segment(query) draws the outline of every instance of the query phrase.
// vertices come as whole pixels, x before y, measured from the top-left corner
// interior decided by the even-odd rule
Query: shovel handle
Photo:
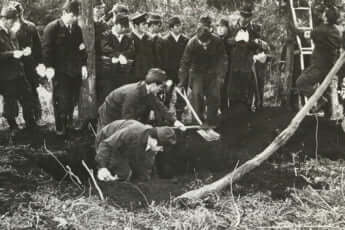
[[[183,98],[187,105],[187,106],[191,111],[194,117],[200,126],[204,125],[203,124],[201,120],[191,104],[189,100],[186,96],[186,95],[183,94],[179,88],[175,87],[176,92]]]

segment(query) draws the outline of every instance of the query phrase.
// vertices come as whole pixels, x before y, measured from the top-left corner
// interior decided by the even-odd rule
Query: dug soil
[[[216,180],[259,153],[288,125],[295,113],[278,108],[266,108],[255,113],[249,112],[233,113],[222,117],[218,131],[222,137],[219,141],[207,142],[193,130],[185,133],[177,133],[178,144],[159,154],[156,160],[156,176],[149,182],[134,181],[130,182],[99,183],[107,199],[114,205],[130,209],[147,206],[153,202],[170,202],[171,198],[191,189]],[[320,118],[309,116],[303,122],[289,142],[262,165],[245,176],[236,184],[234,193],[239,194],[253,193],[259,191],[269,192],[274,199],[284,199],[289,193],[289,188],[294,187],[299,188],[304,186],[308,183],[295,172],[299,162],[318,156],[334,159],[345,159],[345,134],[339,124]],[[92,169],[95,165],[92,133],[87,131],[71,134],[67,141],[58,138],[45,127],[33,134],[22,131],[14,141],[17,145],[30,144],[33,148],[26,146],[21,148],[13,147],[11,153],[9,145],[0,150],[0,169],[11,167],[23,172],[42,169],[57,180],[61,180],[66,174],[55,158],[47,153],[47,149],[51,151],[63,165],[69,165],[73,172],[83,180],[85,185],[89,186],[90,181],[86,172],[81,164],[81,160],[85,161]],[[0,170],[0,193],[14,194],[34,189],[35,183],[22,174],[10,174],[16,170]],[[0,131],[0,144],[4,146],[8,145],[8,131]],[[0,207],[8,207],[9,203],[15,200],[9,196],[6,200],[0,201]],[[18,160],[2,160],[9,156]],[[25,171],[19,167],[26,167]]]

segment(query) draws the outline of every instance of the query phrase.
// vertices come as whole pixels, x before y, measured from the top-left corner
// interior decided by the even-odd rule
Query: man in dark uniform
[[[206,125],[217,125],[218,121],[217,115],[220,104],[220,88],[223,84],[227,68],[228,60],[224,45],[222,40],[211,32],[211,18],[208,16],[202,16],[199,21],[199,24],[197,30],[197,34],[188,42],[183,55],[179,72],[179,80],[180,78],[179,87],[187,89],[188,77],[190,77],[192,92],[192,105],[201,119],[203,119],[206,106],[207,108],[207,114]],[[206,97],[206,101],[204,101],[204,97]]]
[[[184,129],[183,124],[177,120],[171,115],[163,104],[156,95],[163,89],[166,78],[166,73],[162,70],[153,68],[148,72],[144,81],[125,85],[111,92],[106,98],[104,103],[100,107],[98,111],[99,116],[98,119],[98,131],[102,129],[106,125],[116,120],[127,119],[134,119],[144,123],[148,123],[149,114],[151,110],[153,110],[162,117],[164,117],[166,123],[173,125],[182,129]]]
[[[98,179],[102,181],[129,180],[132,176],[138,179],[150,180],[154,166],[156,156],[158,152],[163,151],[163,146],[177,143],[176,142],[176,136],[174,130],[169,127],[158,127],[154,128],[134,120],[117,120],[104,127],[96,136],[96,155],[95,159],[97,163],[98,170],[97,175]]]
[[[35,114],[35,121],[39,120],[41,117],[41,106],[37,89],[40,81],[40,77],[37,73],[36,69],[39,65],[42,66],[42,54],[41,43],[37,29],[35,24],[25,19],[24,18],[24,10],[21,3],[14,1],[10,1],[9,4],[16,8],[19,16],[20,28],[16,33],[16,37],[18,41],[20,49],[26,49],[31,50],[31,55],[27,56],[28,57],[23,57],[24,68],[26,77],[30,83],[32,94],[33,94]]]
[[[147,19],[148,33],[149,36],[152,41],[154,60],[154,67],[158,68],[162,68],[162,56],[160,48],[160,43],[162,43],[162,37],[160,33],[162,25],[162,19],[160,15],[155,13],[150,13]]]
[[[177,119],[181,120],[181,116],[184,110],[184,105],[183,99],[176,95],[173,90],[175,85],[178,83],[178,72],[180,65],[181,59],[189,39],[182,33],[182,24],[180,18],[177,16],[172,16],[168,21],[169,33],[163,37],[162,41],[159,45],[158,49],[160,52],[161,61],[162,69],[166,71],[169,80],[172,80],[173,84],[168,91],[166,95],[165,106],[175,107]],[[172,110],[175,108],[171,108]]]
[[[73,112],[79,98],[82,77],[86,80],[87,76],[86,61],[87,57],[86,48],[84,43],[81,29],[77,22],[80,9],[80,2],[73,0],[68,0],[63,7],[63,14],[60,19],[55,20],[47,25],[44,31],[42,45],[44,62],[47,68],[46,72],[48,79],[53,77],[53,100],[56,128],[57,135],[62,136],[66,134],[67,126],[71,126],[71,122],[73,121]]]
[[[128,16],[120,14],[113,18],[113,24],[111,31],[107,31],[103,33],[101,41],[101,50],[100,55],[101,61],[100,72],[98,76],[97,83],[97,92],[99,106],[103,103],[106,96],[113,90],[129,82],[129,74],[133,62],[134,46],[133,40],[129,37],[126,33],[129,27],[129,23]]]
[[[15,119],[18,115],[18,100],[23,108],[23,116],[26,123],[26,128],[31,129],[36,127],[33,111],[33,100],[30,86],[25,76],[24,67],[22,61],[22,57],[31,55],[28,50],[20,50],[18,43],[15,39],[12,39],[11,30],[17,21],[19,16],[16,10],[13,6],[7,6],[2,8],[0,16],[0,67],[1,71],[0,80],[0,92],[4,98],[4,116],[8,122],[11,130],[11,134],[14,135],[18,129]]]
[[[147,26],[146,19],[147,15],[145,13],[143,14],[136,15],[131,19],[132,27],[132,31],[130,35],[134,42],[134,51],[135,49],[134,58],[134,64],[132,77],[129,82],[135,82],[143,80],[145,76],[149,69],[153,68],[155,64],[155,59],[152,40],[149,35],[146,34],[146,24]]]
[[[332,67],[336,60],[338,56],[339,50],[341,46],[341,36],[338,30],[335,25],[337,22],[339,17],[339,13],[335,7],[329,7],[324,14],[324,22],[317,27],[311,32],[311,36],[314,42],[315,46],[312,54],[311,63],[302,73],[296,82],[296,86],[300,93],[305,96],[310,97],[314,93],[316,84],[322,81],[326,76]],[[330,106],[326,106],[329,100],[328,95],[322,97],[319,102],[318,106],[314,107],[313,112],[317,112],[321,108],[325,110],[326,116],[330,116],[331,114]]]
[[[232,47],[231,58],[231,74],[229,83],[230,107],[231,111],[237,110],[240,106],[244,106],[251,110],[253,95],[257,86],[253,73],[253,57],[254,55],[263,43],[260,39],[260,27],[251,21],[252,15],[252,5],[245,5],[240,12],[241,16],[236,25],[231,30],[231,37],[228,41]]]

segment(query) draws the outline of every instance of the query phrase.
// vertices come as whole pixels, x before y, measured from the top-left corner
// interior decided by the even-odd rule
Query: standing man
[[[139,14],[134,16],[131,20],[132,29],[132,33],[130,35],[133,40],[135,53],[134,54],[134,64],[132,78],[130,81],[131,82],[143,81],[148,71],[155,66],[155,59],[153,47],[153,42],[149,35],[146,34],[147,24],[146,20],[147,14],[143,13],[144,14]]]
[[[228,41],[232,47],[231,56],[231,74],[229,83],[230,107],[231,111],[237,110],[240,106],[244,106],[250,110],[251,108],[253,97],[253,92],[259,87],[254,77],[253,68],[254,63],[253,58],[254,55],[263,43],[260,39],[260,27],[257,25],[251,22],[252,16],[252,6],[247,4],[241,9],[240,14],[241,16],[235,26],[231,30],[231,37]]]
[[[207,106],[207,112],[206,125],[217,125],[218,121],[217,116],[218,110],[220,106],[220,88],[223,84],[227,68],[228,60],[224,45],[222,40],[211,32],[211,18],[208,16],[202,16],[199,21],[196,35],[188,42],[183,55],[179,72],[179,77],[180,81],[178,86],[187,89],[189,79],[191,83],[192,93],[192,104],[201,120],[204,116],[205,109]],[[204,97],[206,97],[206,101],[204,101]]]
[[[31,51],[31,55],[22,58],[24,65],[25,76],[30,84],[32,93],[33,94],[34,110],[35,120],[38,121],[41,117],[41,106],[37,89],[39,85],[40,77],[36,71],[36,67],[42,67],[42,52],[41,43],[37,29],[35,24],[25,19],[24,18],[24,10],[22,4],[16,1],[10,1],[9,4],[13,6],[17,10],[19,17],[20,28],[16,33],[16,37],[18,41],[20,49],[26,49]]]
[[[150,13],[147,20],[148,30],[149,35],[151,40],[152,40],[153,51],[154,59],[154,67],[158,68],[162,68],[162,56],[160,48],[160,43],[162,43],[162,37],[160,33],[161,31],[162,23],[162,19],[160,15],[154,13]]]
[[[22,60],[23,57],[29,56],[31,52],[27,49],[21,50],[19,48],[18,42],[11,37],[12,30],[19,17],[16,9],[12,6],[7,6],[2,8],[0,15],[0,67],[1,71],[0,80],[0,91],[4,98],[4,116],[7,120],[9,124],[12,137],[19,130],[15,119],[18,115],[18,101],[23,108],[23,116],[26,124],[26,128],[31,129],[36,127],[33,111],[33,102],[31,88],[25,76],[24,66]]]
[[[123,85],[128,83],[129,74],[133,62],[132,58],[134,51],[134,46],[133,41],[126,33],[129,27],[129,21],[128,16],[120,14],[113,17],[113,25],[111,31],[107,31],[103,33],[101,43],[101,71],[98,76],[97,85],[97,92],[99,104],[103,103],[105,98],[110,92],[119,87]]]
[[[137,120],[147,125],[149,118],[149,114],[151,110],[155,111],[159,116],[164,118],[165,123],[171,125],[184,129],[184,125],[169,113],[167,109],[157,96],[163,89],[166,81],[166,75],[164,71],[153,67],[147,74],[144,81],[125,85],[111,92],[106,98],[104,102],[100,107],[98,111],[98,131],[108,124],[116,120],[127,119],[132,119]]]
[[[336,27],[337,22],[339,17],[339,11],[334,7],[329,7],[323,15],[324,22],[314,29],[311,33],[311,37],[315,45],[312,55],[311,59],[311,63],[302,73],[299,77],[296,82],[296,86],[300,93],[305,96],[310,97],[312,96],[315,90],[315,85],[323,80],[326,76],[334,64],[338,56],[338,53],[341,46],[341,37],[340,33]],[[331,107],[327,102],[331,101],[328,93],[320,99],[317,106],[313,108],[313,112],[318,112],[319,109],[324,109],[325,115],[330,118],[332,112]]]
[[[168,91],[166,96],[165,105],[172,107],[169,109],[173,110],[175,106],[177,119],[181,119],[182,114],[184,110],[184,104],[183,99],[176,95],[173,90],[178,82],[178,72],[180,65],[181,59],[189,39],[184,35],[182,33],[182,24],[180,19],[178,16],[174,16],[170,18],[169,17],[168,22],[169,32],[162,40],[158,48],[161,54],[161,61],[162,69],[166,71],[169,80],[172,80],[173,84]]]
[[[61,18],[53,21],[45,27],[43,37],[43,56],[45,64],[47,68],[46,73],[48,78],[53,78],[53,100],[56,128],[56,134],[63,137],[66,133],[69,125],[70,127],[73,120],[73,114],[74,108],[77,103],[79,96],[82,78],[87,79],[87,74],[86,61],[87,57],[86,48],[83,42],[82,32],[80,27],[77,23],[80,10],[80,2],[76,0],[67,0],[63,7]]]

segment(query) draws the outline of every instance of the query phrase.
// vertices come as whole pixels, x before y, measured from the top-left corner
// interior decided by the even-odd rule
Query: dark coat
[[[163,37],[162,36],[158,34],[159,35],[150,35],[150,38],[152,42],[153,53],[154,57],[153,66],[155,68],[161,68],[162,70],[162,60],[161,45],[163,41]]]
[[[197,37],[195,36],[191,39],[189,41],[184,51],[180,65],[179,74],[179,86],[185,86],[187,83],[190,70],[194,73],[190,75],[197,76],[201,78],[205,76],[212,76],[216,79],[224,79],[227,70],[228,60],[223,41],[218,37],[212,33],[209,43],[205,49]]]
[[[317,66],[324,68],[328,71],[332,65],[333,65],[337,58],[339,53],[338,53],[341,46],[341,35],[337,28],[334,26],[326,24],[322,24],[315,28],[311,33],[311,37],[314,41],[315,47],[313,51],[311,62]]]
[[[29,81],[33,86],[33,87],[37,87],[39,82],[39,77],[37,74],[35,69],[38,64],[42,62],[42,51],[41,42],[38,31],[35,24],[29,21],[25,20],[21,24],[20,29],[16,32],[16,37],[18,41],[20,49],[23,49],[27,47],[31,47],[32,55],[25,57],[23,57],[24,69],[27,77]]]
[[[95,45],[96,61],[101,55],[101,43],[102,35],[108,28],[108,27],[105,21],[103,19],[102,21],[94,22],[95,36]]]
[[[99,75],[99,78],[106,78],[117,77],[113,75],[118,73],[129,72],[131,68],[133,62],[134,50],[134,44],[132,39],[128,35],[124,35],[121,41],[121,43],[115,35],[113,35],[111,31],[107,31],[102,34],[100,50],[100,61],[101,67],[100,67],[102,74]],[[111,59],[114,57],[118,58],[121,54],[127,58],[129,64],[123,65],[119,63],[113,64]]]
[[[134,175],[145,179],[149,179],[153,169],[156,154],[151,151],[146,151],[148,135],[148,131],[151,127],[134,120],[117,120],[104,127],[96,136],[96,160],[98,168],[106,168],[114,175],[118,175],[120,179],[127,179],[130,175],[132,170]]]
[[[147,73],[149,69],[153,68],[155,65],[155,58],[154,51],[153,42],[149,35],[145,34],[142,39],[138,38],[134,33],[131,33],[130,35],[134,42],[134,51],[135,49],[134,58],[134,64],[133,73],[132,77],[131,82],[136,82],[142,80],[144,80]]]
[[[251,22],[247,26],[246,28],[242,28],[238,23],[230,29],[230,37],[228,40],[229,45],[232,47],[231,54],[231,71],[250,72],[253,64],[253,56],[261,46],[253,41],[260,38],[260,26]],[[247,30],[249,34],[249,41],[247,42],[242,41],[236,42],[235,38],[237,34],[241,29]]]
[[[45,65],[48,67],[53,67],[56,73],[67,75],[73,77],[81,77],[81,66],[86,65],[87,55],[85,45],[83,41],[82,31],[79,25],[75,24],[72,27],[72,32],[70,33],[60,18],[51,22],[45,27],[43,35],[42,48],[42,53]]]
[[[167,108],[164,105],[157,97],[152,94],[147,94],[146,86],[144,82],[138,82],[136,83],[128,84],[121,87],[111,92],[106,98],[104,103],[100,107],[98,112],[99,114],[99,124],[98,131],[106,125],[116,120],[125,119],[134,119],[142,122],[147,124],[149,113],[152,109],[153,110],[168,123],[173,124],[176,119],[169,113]]]
[[[10,35],[2,28],[0,26],[0,67],[1,71],[0,80],[14,80],[25,77],[24,72],[23,64],[21,59],[15,59],[13,56],[13,51],[19,49],[19,47],[18,43],[16,39],[12,39]]]
[[[162,41],[159,45],[158,51],[159,49],[161,68],[166,71],[168,78],[173,80],[176,84],[178,81],[178,72],[180,65],[181,59],[188,41],[187,37],[183,35],[180,36],[178,41],[176,43],[176,41],[170,32],[169,34],[163,37]]]

